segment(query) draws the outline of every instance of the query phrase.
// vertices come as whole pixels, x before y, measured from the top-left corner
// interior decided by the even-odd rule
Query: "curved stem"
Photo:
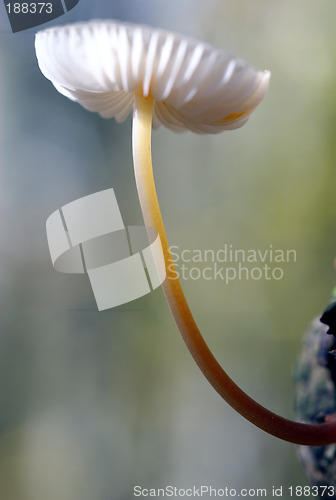
[[[144,97],[141,88],[136,91],[133,118],[133,157],[137,187],[142,211],[146,226],[154,227],[160,235],[165,261],[167,276],[162,286],[168,303],[180,332],[189,350],[200,369],[217,392],[239,413],[248,420],[268,433],[286,441],[307,445],[325,445],[336,441],[336,423],[310,424],[300,423],[286,419],[268,410],[250,397],[234,383],[216,360],[203,338],[196,324],[182,290],[172,259],[159,207],[153,175],[151,153],[151,135],[154,100],[152,96]]]

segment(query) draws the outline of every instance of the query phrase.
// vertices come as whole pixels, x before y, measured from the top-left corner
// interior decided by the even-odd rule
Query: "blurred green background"
[[[121,125],[101,119],[60,95],[38,70],[34,49],[34,29],[12,35],[3,6],[0,11],[0,110],[1,114],[0,251],[1,334],[0,465],[0,498],[4,500],[125,500],[133,498],[133,487],[187,487],[207,485],[219,488],[266,488],[308,484],[296,457],[295,446],[276,440],[246,422],[225,404],[202,376],[182,342],[161,290],[128,304],[98,313],[88,280],[83,276],[59,274],[51,266],[44,225],[51,212],[72,200],[113,186],[126,224],[142,224],[132,168],[130,119]],[[293,417],[292,370],[306,326],[325,307],[336,277],[332,262],[336,254],[335,145],[336,125],[335,3],[331,1],[171,0],[80,0],[78,6],[51,25],[95,18],[112,18],[154,25],[201,38],[226,49],[255,66],[273,72],[268,97],[242,129],[213,136],[177,135],[163,128],[153,134],[153,159],[158,193],[170,244],[183,249],[221,249],[225,244],[242,249],[295,249],[298,260],[281,265],[284,271],[283,280],[236,280],[227,285],[220,280],[184,280],[183,286],[195,318],[219,361],[241,387],[263,404],[285,416]]]

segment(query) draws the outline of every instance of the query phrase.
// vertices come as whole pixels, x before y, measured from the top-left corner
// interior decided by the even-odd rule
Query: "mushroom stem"
[[[150,94],[145,98],[141,87],[135,93],[135,98],[133,116],[133,155],[136,183],[145,225],[156,229],[159,233],[162,245],[167,275],[162,286],[168,303],[183,339],[197,364],[210,383],[228,404],[249,421],[266,432],[279,438],[292,443],[314,446],[319,446],[336,442],[336,423],[311,424],[301,423],[286,419],[270,411],[258,403],[237,386],[216,360],[203,338],[192,315],[177,276],[171,255],[162,219],[156,192],[152,166],[151,151],[151,136],[154,99]]]

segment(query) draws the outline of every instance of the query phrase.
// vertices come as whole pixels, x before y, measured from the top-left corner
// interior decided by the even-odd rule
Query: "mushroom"
[[[202,372],[220,395],[244,417],[268,433],[290,442],[309,445],[321,445],[336,441],[336,423],[308,424],[291,421],[275,414],[257,403],[237,386],[218,363],[201,335],[190,310],[174,268],[156,194],[151,157],[151,129],[163,125],[177,132],[188,130],[198,133],[218,133],[222,131],[241,127],[264,98],[268,88],[270,72],[257,70],[223,50],[219,50],[206,43],[162,30],[113,21],[93,21],[43,30],[36,35],[36,54],[41,71],[63,95],[106,118],[113,117],[121,123],[133,109],[133,159],[138,193],[145,224],[155,228],[160,235],[166,267],[167,277],[162,286],[167,300],[184,341]]]

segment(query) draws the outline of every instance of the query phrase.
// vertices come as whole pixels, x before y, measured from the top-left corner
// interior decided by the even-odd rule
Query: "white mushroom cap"
[[[267,92],[270,75],[269,71],[259,71],[225,51],[216,49],[207,43],[158,29],[112,21],[92,21],[43,30],[36,35],[36,53],[41,71],[63,95],[78,102],[88,110],[98,112],[105,118],[113,117],[119,122],[123,121],[132,110],[135,90],[142,86],[144,97],[151,93],[155,100],[153,123],[155,128],[162,124],[176,131],[190,130],[199,133],[217,133],[226,129],[234,129],[243,125],[252,111],[264,98]]]

